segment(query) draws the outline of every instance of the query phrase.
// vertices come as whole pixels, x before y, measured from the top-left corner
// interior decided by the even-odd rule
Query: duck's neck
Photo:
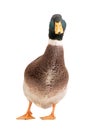
[[[53,40],[49,39],[49,42],[44,54],[44,56],[48,63],[49,61],[50,65],[52,63],[59,62],[64,63],[64,53],[63,49],[62,42],[57,40]]]

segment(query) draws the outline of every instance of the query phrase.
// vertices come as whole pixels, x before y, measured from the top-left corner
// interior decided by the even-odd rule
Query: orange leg
[[[29,104],[26,114],[23,115],[15,119],[27,120],[30,119],[34,119],[36,118],[32,116],[32,112],[30,110],[32,104],[33,103],[29,101]]]
[[[56,118],[54,115],[54,111],[55,111],[56,104],[53,104],[52,107],[52,111],[50,115],[42,117],[39,117],[43,120],[52,120]]]

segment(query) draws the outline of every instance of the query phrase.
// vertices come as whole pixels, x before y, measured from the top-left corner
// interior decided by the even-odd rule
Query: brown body
[[[50,107],[52,104],[56,104],[57,103],[64,97],[68,80],[68,73],[66,67],[65,69],[64,56],[63,47],[61,46],[56,46],[48,45],[44,54],[28,65],[25,71],[24,78],[24,92],[29,101],[34,102],[35,104],[40,106],[44,108]]]

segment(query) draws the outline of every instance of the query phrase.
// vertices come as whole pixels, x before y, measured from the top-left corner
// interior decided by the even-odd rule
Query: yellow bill
[[[61,22],[55,22],[55,34],[62,34],[63,32],[63,28]]]

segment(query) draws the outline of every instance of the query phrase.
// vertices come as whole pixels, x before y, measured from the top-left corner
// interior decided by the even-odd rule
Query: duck
[[[63,37],[66,27],[66,23],[61,14],[54,14],[51,18],[49,24],[49,29],[48,38],[49,36],[48,44],[43,54],[39,57],[33,61],[29,64],[27,66],[24,72],[24,77],[23,88],[24,94],[26,97],[29,103],[26,113],[23,115],[18,117],[17,119],[27,120],[30,119],[35,119],[31,111],[32,102],[33,103],[39,107],[43,108],[44,109],[51,107],[52,109],[50,114],[46,116],[40,117],[43,120],[53,120],[56,118],[55,114],[55,110],[56,106],[64,97],[66,93],[67,87],[68,86],[69,74],[67,69],[65,65],[64,54],[64,48],[62,43],[63,39]]]

